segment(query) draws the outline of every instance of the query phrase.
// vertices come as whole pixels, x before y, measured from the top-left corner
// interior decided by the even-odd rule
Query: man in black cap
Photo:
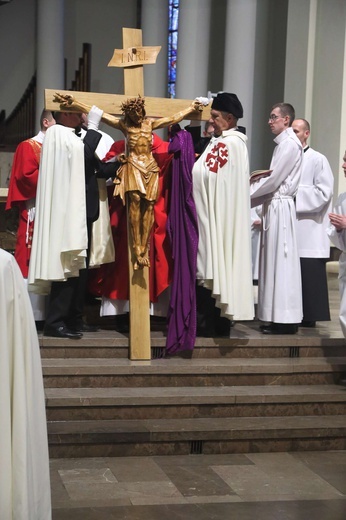
[[[230,336],[230,320],[252,320],[254,316],[251,257],[251,236],[248,151],[246,146],[247,138],[237,127],[238,119],[243,117],[243,108],[236,94],[222,92],[215,97],[212,104],[210,121],[214,130],[214,135],[193,168],[193,191],[197,211],[199,230],[199,241],[197,263],[197,334],[205,336]]]
[[[189,125],[185,126],[185,130],[186,130],[192,135],[195,151],[197,159],[203,152],[207,146],[212,136],[214,135],[213,120],[209,119],[208,121],[205,121],[203,135],[201,135],[201,126],[200,121],[196,120],[191,121]],[[217,104],[223,97],[225,98],[228,96],[236,96],[233,94],[229,94],[221,92],[214,98],[214,103],[217,96]],[[245,134],[246,134],[246,128],[237,124],[236,129]],[[207,98],[195,98],[198,99],[209,99]],[[241,116],[238,116],[238,120]]]

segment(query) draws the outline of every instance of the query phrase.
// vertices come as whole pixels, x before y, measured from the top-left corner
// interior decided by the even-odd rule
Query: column
[[[255,60],[257,0],[228,0],[227,6],[226,25],[226,36],[224,70],[224,81],[223,90],[237,94],[244,108],[244,118],[238,123],[246,127],[247,135],[251,144],[253,102],[255,66]]]
[[[167,97],[167,80],[168,34],[168,2],[161,0],[147,0],[142,3],[142,15],[141,26],[143,34],[143,45],[152,46],[162,46],[157,58],[156,64],[144,66],[144,89],[145,95],[152,97]]]
[[[211,0],[180,0],[179,29],[178,40],[176,98],[185,99],[193,99],[198,96],[207,96],[208,90],[209,39],[211,19]]]
[[[36,104],[36,120],[37,130],[39,130],[39,118],[44,106],[44,89],[49,88],[64,89],[64,0],[38,0],[37,9],[37,81]]]
[[[341,162],[346,146],[346,118],[345,114],[346,98],[346,5],[344,0],[336,0],[327,3],[322,0],[311,0],[304,2],[297,0],[290,0],[288,12],[286,61],[285,82],[285,100],[291,102],[295,107],[297,117],[302,117],[308,120],[311,125],[310,146],[328,157],[335,179],[335,198],[339,192],[345,191],[345,182],[341,167]]]

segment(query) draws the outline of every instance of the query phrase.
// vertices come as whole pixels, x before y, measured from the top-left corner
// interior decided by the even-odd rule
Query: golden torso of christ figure
[[[120,196],[125,204],[125,192],[137,191],[148,201],[155,202],[158,194],[158,182],[159,168],[152,154],[152,125],[150,120],[146,119],[142,122],[141,127],[126,127],[126,156],[119,158],[123,163],[117,173],[117,177],[114,182],[115,184],[114,196]]]

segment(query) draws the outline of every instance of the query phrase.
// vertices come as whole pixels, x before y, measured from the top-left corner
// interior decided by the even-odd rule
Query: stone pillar
[[[176,97],[183,99],[193,99],[198,96],[207,96],[208,90],[209,39],[211,19],[211,0],[180,0],[179,28],[177,60],[177,72]]]
[[[64,0],[38,0],[37,7],[37,81],[36,104],[36,118],[37,132],[39,129],[39,118],[44,106],[44,89],[49,88],[64,89]]]
[[[345,181],[341,168],[342,159],[346,146],[346,24],[346,5],[344,0],[336,0],[327,3],[322,0],[307,0],[303,3],[299,0],[290,0],[288,11],[285,84],[285,100],[291,102],[296,110],[296,116],[306,118],[311,124],[310,146],[328,157],[335,179],[335,197],[341,192],[345,191]]]
[[[144,89],[145,95],[152,97],[167,97],[167,72],[168,50],[168,2],[160,0],[146,0],[142,5],[142,15],[141,26],[143,34],[143,45],[152,46],[161,46],[160,52],[157,58],[156,64],[144,66]]]
[[[255,85],[255,61],[257,0],[228,0],[227,7],[225,56],[224,65],[224,81],[223,90],[237,94],[244,108],[244,117],[238,124],[245,126],[249,140],[249,151],[251,144],[253,100],[253,96]]]

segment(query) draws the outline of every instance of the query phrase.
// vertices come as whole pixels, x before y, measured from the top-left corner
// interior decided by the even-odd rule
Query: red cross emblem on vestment
[[[207,155],[206,160],[206,164],[209,170],[217,174],[219,168],[222,168],[227,162],[229,156],[227,146],[223,143],[217,143],[211,150]]]

